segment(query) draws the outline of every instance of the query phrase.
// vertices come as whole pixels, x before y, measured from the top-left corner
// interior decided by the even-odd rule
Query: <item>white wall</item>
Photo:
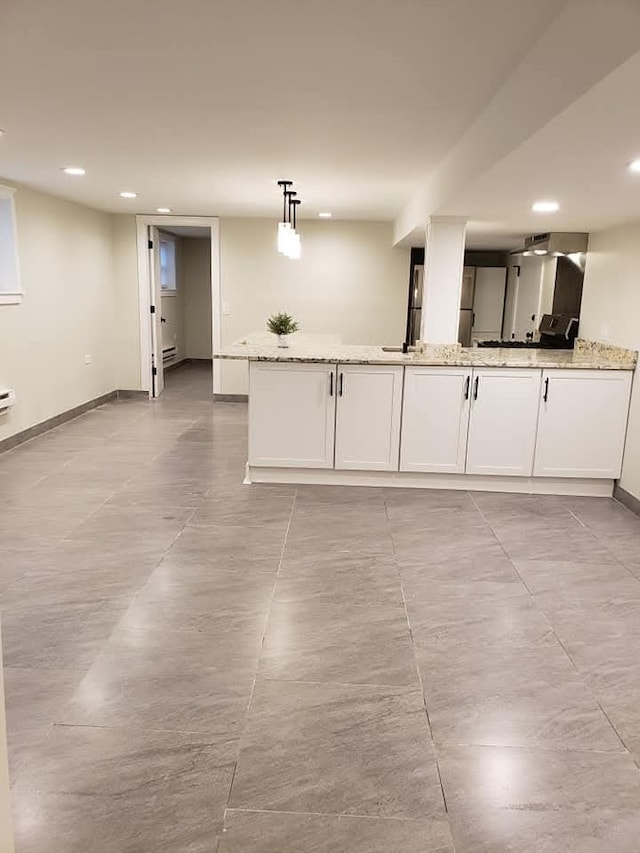
[[[136,228],[136,215],[121,214],[112,216],[112,239],[114,274],[115,313],[114,326],[114,355],[115,387],[119,389],[141,389],[140,364],[140,339]]]
[[[634,349],[640,349],[640,221],[590,235],[583,291],[580,326],[580,336],[587,339],[596,340]],[[636,371],[632,396],[630,419],[620,485],[640,500],[640,382]]]
[[[227,219],[221,221],[221,281],[223,305],[230,313],[222,318],[222,344],[231,343],[249,333],[264,330],[267,317],[276,311],[288,311],[299,321],[301,331],[308,333],[335,333],[347,344],[401,344],[405,331],[409,268],[409,249],[392,248],[392,224],[371,222],[303,221],[299,228],[302,238],[303,253],[301,260],[293,261],[278,254],[276,247],[276,222],[269,219]],[[247,393],[247,369],[244,363],[222,362],[222,393]]]
[[[188,238],[180,240],[183,259],[182,269],[184,288],[184,319],[186,354],[187,358],[212,359],[212,305],[211,282],[211,243],[209,239]]]
[[[16,196],[18,240],[24,298],[21,305],[0,306],[0,383],[15,388],[18,402],[10,414],[0,417],[0,440],[116,388],[137,389],[141,387],[136,221],[133,215],[110,215],[19,187]],[[221,266],[223,301],[230,313],[222,318],[223,343],[229,343],[248,333],[264,330],[267,316],[283,309],[295,314],[305,333],[335,333],[346,343],[399,344],[404,336],[410,250],[391,248],[391,225],[380,222],[302,222],[303,258],[292,262],[276,253],[276,222],[269,219],[230,219],[221,221]],[[185,256],[185,344],[187,357],[208,358],[211,354],[211,335],[208,240],[188,240]],[[223,393],[247,393],[247,370],[244,363],[223,364]],[[85,355],[91,355],[92,365],[84,366]]]
[[[0,382],[16,389],[16,404],[9,414],[0,416],[0,440],[114,389],[114,271],[112,249],[112,216],[19,187],[15,195],[19,259],[24,297],[21,305],[0,305]],[[92,365],[85,366],[85,355],[91,355]]]

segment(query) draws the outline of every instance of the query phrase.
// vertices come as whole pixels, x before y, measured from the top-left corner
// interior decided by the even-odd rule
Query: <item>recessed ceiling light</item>
[[[640,172],[640,159],[635,159],[629,163],[628,167],[631,172],[638,173]]]
[[[547,250],[545,249],[535,249],[534,252],[535,255],[542,256],[547,255]]]
[[[332,218],[332,213],[330,212],[320,212],[316,215],[320,218],[327,219]]]
[[[0,136],[4,135],[5,131],[2,129],[0,129]]]
[[[156,212],[162,214],[168,214],[172,212],[170,208],[166,207],[160,207],[156,209]]]
[[[76,176],[83,176],[87,173],[84,168],[77,166],[66,166],[68,167],[63,167],[62,171],[67,175]]]
[[[136,192],[128,191],[123,191],[119,193],[119,196],[126,199],[136,199],[138,194]]]
[[[558,202],[552,201],[538,201],[533,204],[532,209],[535,212],[547,212],[545,213],[555,212],[559,210],[559,206]]]

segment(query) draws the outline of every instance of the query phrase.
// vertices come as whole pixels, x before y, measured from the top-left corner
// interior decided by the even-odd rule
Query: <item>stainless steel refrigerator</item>
[[[463,272],[459,321],[459,328],[458,339],[460,344],[465,347],[471,347],[471,339],[474,316],[473,308],[475,285],[475,267],[465,267]]]
[[[414,346],[420,338],[421,330],[421,317],[423,290],[424,272],[423,265],[416,265],[413,270],[413,280],[410,294],[409,309],[409,317],[408,340],[409,345]]]

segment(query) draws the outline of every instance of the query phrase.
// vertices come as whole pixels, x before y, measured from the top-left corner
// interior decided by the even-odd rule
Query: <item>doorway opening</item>
[[[151,217],[137,216],[141,347],[141,376],[143,388],[153,399],[163,394],[166,372],[187,364],[211,364],[213,352],[220,344],[220,288],[218,219],[205,217]],[[214,361],[213,368],[212,394],[216,394],[220,383],[219,368]]]

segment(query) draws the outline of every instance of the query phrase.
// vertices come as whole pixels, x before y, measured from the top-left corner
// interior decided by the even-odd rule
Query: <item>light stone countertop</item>
[[[580,369],[603,370],[633,370],[638,357],[635,351],[578,340],[575,350],[522,349],[502,348],[462,348],[455,345],[425,346],[422,351],[405,354],[398,352],[383,352],[382,347],[335,344],[303,341],[297,343],[293,335],[289,348],[280,348],[271,342],[239,341],[214,354],[215,359],[247,360],[258,362],[362,364],[384,365],[447,366]]]

